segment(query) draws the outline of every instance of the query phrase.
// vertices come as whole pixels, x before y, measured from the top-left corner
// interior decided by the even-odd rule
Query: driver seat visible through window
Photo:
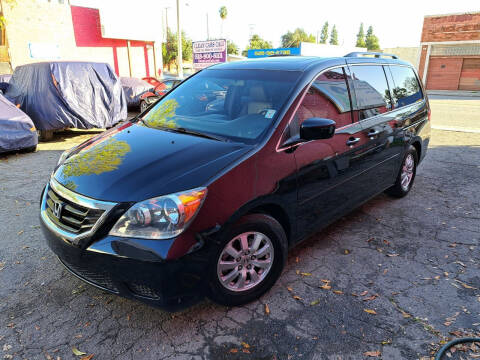
[[[249,92],[248,101],[243,107],[242,111],[242,115],[258,114],[265,110],[272,108],[272,103],[268,101],[265,91],[264,87],[260,84],[249,87]]]

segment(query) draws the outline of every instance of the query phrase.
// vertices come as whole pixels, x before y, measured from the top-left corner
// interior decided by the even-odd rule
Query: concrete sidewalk
[[[430,96],[454,97],[467,97],[480,98],[480,91],[473,91],[457,90],[453,91],[449,90],[427,90],[427,95]]]

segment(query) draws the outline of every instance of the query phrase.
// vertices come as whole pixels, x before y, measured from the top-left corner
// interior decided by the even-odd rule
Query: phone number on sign
[[[197,60],[221,60],[224,58],[224,54],[222,53],[196,53],[198,54],[194,54],[194,59]]]

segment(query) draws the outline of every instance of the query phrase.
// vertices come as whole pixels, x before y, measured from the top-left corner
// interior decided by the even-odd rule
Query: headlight
[[[57,167],[62,164],[64,163],[64,162],[70,154],[70,150],[65,150],[61,155],[57,163]]]
[[[179,235],[186,229],[198,212],[205,198],[207,192],[207,188],[198,188],[188,191],[157,197],[135,204],[119,219],[110,232],[110,235],[125,237],[131,237],[149,239],[168,239]]]

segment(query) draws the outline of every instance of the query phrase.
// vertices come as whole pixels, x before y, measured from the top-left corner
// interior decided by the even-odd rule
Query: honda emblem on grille
[[[56,218],[60,219],[63,207],[63,203],[55,201],[54,202],[54,209],[53,213]]]

